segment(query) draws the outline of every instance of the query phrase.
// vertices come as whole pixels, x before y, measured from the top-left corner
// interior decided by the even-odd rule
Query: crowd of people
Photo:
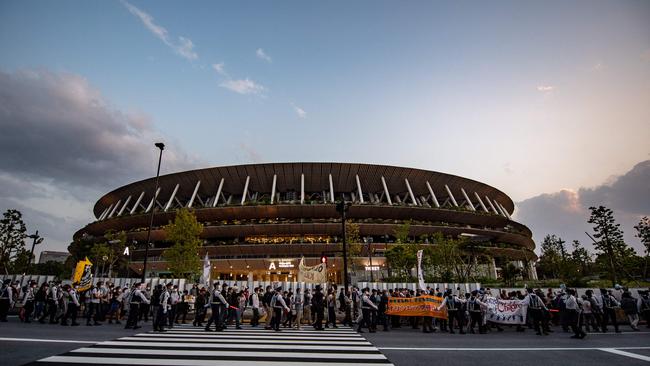
[[[616,332],[620,332],[617,316],[618,309],[624,313],[631,328],[636,331],[641,317],[650,328],[650,302],[649,291],[640,291],[637,299],[625,288],[589,290],[579,297],[574,289],[548,290],[545,294],[541,289],[507,292],[482,288],[466,293],[459,289],[428,288],[424,290],[393,289],[385,290],[352,287],[347,291],[334,285],[324,289],[317,285],[314,289],[286,289],[270,286],[248,289],[217,282],[209,286],[194,285],[188,291],[170,283],[152,288],[139,282],[121,287],[108,282],[99,282],[83,292],[77,290],[77,284],[66,284],[56,281],[39,285],[33,281],[25,286],[5,280],[0,291],[0,321],[5,322],[10,309],[19,304],[19,319],[25,323],[34,322],[78,326],[78,319],[84,319],[87,326],[125,323],[125,329],[138,329],[140,322],[152,321],[154,331],[163,332],[179,323],[186,323],[189,316],[194,326],[203,328],[207,331],[222,331],[231,326],[240,329],[246,314],[251,326],[277,331],[287,328],[301,329],[307,325],[319,330],[340,325],[355,327],[357,331],[375,332],[379,326],[385,331],[407,327],[419,329],[423,332],[476,333],[500,332],[504,330],[504,325],[491,321],[487,315],[489,297],[506,300],[520,300],[527,312],[526,323],[512,326],[520,332],[530,328],[538,335],[547,335],[553,331],[552,325],[559,326],[566,332],[573,332],[573,338],[584,338],[587,332],[607,332],[611,324]],[[443,298],[436,310],[446,309],[447,319],[424,316],[400,316],[386,314],[391,297],[410,298],[422,295],[431,295]]]

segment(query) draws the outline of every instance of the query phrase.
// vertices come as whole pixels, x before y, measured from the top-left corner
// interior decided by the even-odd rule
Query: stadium
[[[314,265],[327,256],[329,272],[332,281],[342,283],[342,234],[341,215],[336,209],[336,202],[343,200],[350,205],[346,215],[347,221],[358,228],[357,244],[360,249],[350,261],[351,278],[366,281],[372,273],[377,280],[391,275],[385,256],[386,251],[396,245],[395,229],[410,223],[409,237],[423,238],[438,232],[453,238],[465,237],[484,253],[481,264],[476,267],[482,277],[497,278],[505,264],[512,263],[521,268],[524,278],[536,279],[534,244],[531,231],[524,225],[511,219],[515,204],[505,193],[484,183],[454,175],[411,168],[368,164],[299,162],[238,165],[193,170],[160,176],[159,187],[154,200],[155,178],[135,182],[116,189],[100,198],[94,206],[95,221],[75,233],[74,238],[101,238],[110,230],[126,232],[131,248],[130,268],[141,275],[143,269],[144,249],[152,209],[154,214],[146,276],[165,276],[169,269],[161,254],[171,244],[165,241],[164,226],[174,219],[175,211],[183,207],[190,208],[204,227],[202,255],[207,251],[212,267],[212,277],[229,280],[292,281],[296,276],[300,258],[304,256],[307,265]],[[424,245],[436,245],[425,238]]]

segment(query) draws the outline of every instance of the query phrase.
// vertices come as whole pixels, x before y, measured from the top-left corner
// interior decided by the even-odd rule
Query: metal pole
[[[371,246],[373,241],[371,236],[369,239],[368,237],[368,255],[369,259],[370,275],[371,282],[375,283],[374,282],[374,280],[373,271],[374,271],[372,263],[372,255]]]
[[[35,232],[36,233],[30,236],[33,238],[33,242],[31,250],[30,259],[29,263],[31,266],[32,262],[32,259],[34,256],[34,252],[36,243],[38,238],[39,238],[38,231],[38,230]],[[34,262],[35,262],[35,258],[34,258]]]
[[[349,288],[348,267],[347,263],[346,232],[346,215],[347,207],[343,197],[342,201],[337,204],[337,211],[341,212],[342,224],[342,242],[343,258],[344,286],[346,292]]]
[[[156,193],[158,189],[159,182],[159,178],[161,162],[162,154],[164,147],[164,143],[157,143],[154,145],[160,149],[159,158],[156,177],[155,182],[155,187],[153,193],[153,204],[151,210],[150,220],[150,224],[148,230],[147,239],[145,245],[145,255],[143,263],[142,282],[145,282],[146,278],[147,261],[148,257],[148,252],[150,244],[151,232],[153,224],[155,208],[156,198]]]

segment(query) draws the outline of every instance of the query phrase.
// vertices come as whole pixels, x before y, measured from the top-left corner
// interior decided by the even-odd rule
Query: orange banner
[[[413,298],[409,298],[393,297],[389,298],[388,307],[386,314],[390,315],[407,316],[426,316],[444,319],[448,319],[446,307],[438,311],[437,308],[442,302],[444,298],[426,295]]]

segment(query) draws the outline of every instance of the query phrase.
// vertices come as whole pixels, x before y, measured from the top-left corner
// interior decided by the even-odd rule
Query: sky
[[[622,224],[629,244],[641,250],[632,226],[650,210],[650,2],[646,1],[354,1],[237,1],[57,1],[0,1],[0,171],[0,209],[17,208],[23,212],[30,232],[37,230],[46,237],[39,250],[65,250],[74,232],[93,220],[91,207],[101,195],[117,187],[155,174],[156,153],[151,144],[161,139],[167,145],[162,172],[232,164],[292,161],[331,161],[388,164],[446,172],[482,181],[503,190],[517,202],[515,218],[532,228],[536,242],[550,233],[584,241],[589,205],[609,203]]]

